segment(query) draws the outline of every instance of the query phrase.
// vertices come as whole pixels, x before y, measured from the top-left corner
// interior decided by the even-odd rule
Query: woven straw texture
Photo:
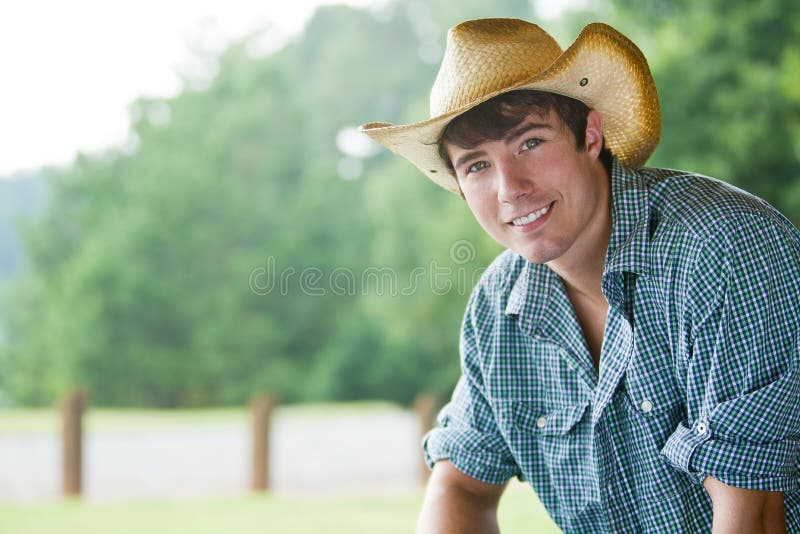
[[[371,123],[361,126],[362,131],[394,152],[408,159],[435,183],[453,192],[459,192],[457,184],[438,154],[436,143],[443,129],[452,119],[494,96],[516,89],[537,89],[562,94],[582,101],[601,114],[606,145],[624,165],[635,167],[643,165],[655,149],[660,138],[661,120],[657,91],[645,58],[635,44],[608,25],[596,23],[586,26],[572,45],[563,52],[553,38],[536,25],[518,19],[480,19],[460,24],[449,31],[445,54],[430,96],[430,119],[407,125],[392,125],[388,123]]]

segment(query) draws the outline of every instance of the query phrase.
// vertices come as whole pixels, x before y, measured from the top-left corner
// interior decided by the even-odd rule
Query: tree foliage
[[[652,163],[703,172],[733,183],[768,200],[791,218],[796,225],[800,223],[800,58],[800,12],[791,0],[706,0],[700,3],[681,0],[660,0],[643,4],[627,0],[617,0],[625,19],[654,53],[649,54],[659,90],[665,133]]]
[[[458,375],[458,327],[472,283],[500,249],[476,224],[462,200],[425,180],[409,163],[382,150],[369,157],[346,155],[335,141],[342,129],[378,119],[403,124],[426,116],[427,96],[447,27],[467,18],[493,16],[534,17],[528,1],[391,2],[375,12],[338,6],[319,9],[300,37],[265,58],[253,54],[255,36],[234,44],[218,58],[218,72],[205,89],[189,89],[167,100],[140,99],[131,108],[131,128],[138,142],[138,150],[80,157],[70,169],[48,172],[50,197],[43,215],[25,233],[28,264],[6,296],[6,338],[0,354],[0,387],[19,403],[50,404],[65,388],[87,386],[95,404],[177,406],[243,403],[254,391],[270,389],[286,400],[381,398],[407,402],[421,389],[449,393]],[[691,3],[680,0],[654,2],[645,10],[630,0],[617,0],[610,21],[644,47],[658,81],[664,115],[664,137],[652,163],[709,172],[767,197],[797,221],[800,208],[797,150],[800,133],[797,44],[800,21],[785,0]],[[563,19],[570,38],[593,14],[577,13]]]

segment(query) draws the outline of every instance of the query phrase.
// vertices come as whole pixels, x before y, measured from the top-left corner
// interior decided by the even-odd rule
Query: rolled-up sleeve
[[[425,436],[423,443],[427,464],[432,467],[436,461],[447,459],[460,471],[480,481],[495,484],[502,484],[512,477],[520,475],[520,470],[497,427],[494,414],[486,398],[480,363],[481,354],[476,342],[476,314],[480,314],[480,299],[477,290],[470,299],[462,326],[460,346],[462,374],[455,389],[451,400],[439,413],[437,419],[438,425]]]
[[[789,492],[798,489],[800,462],[800,255],[797,232],[781,218],[744,213],[723,226],[705,244],[696,262],[687,293],[685,310],[688,338],[685,362],[686,418],[675,430],[661,451],[672,464],[693,476],[698,483],[708,474],[729,485],[751,489]]]

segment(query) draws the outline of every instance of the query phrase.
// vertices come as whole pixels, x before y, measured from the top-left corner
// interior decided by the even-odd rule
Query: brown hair
[[[518,90],[504,93],[480,104],[451,121],[445,128],[437,141],[439,154],[454,177],[455,172],[445,145],[450,143],[465,149],[470,149],[487,140],[501,140],[507,131],[517,126],[531,114],[546,115],[553,110],[567,128],[571,131],[575,139],[577,149],[581,150],[585,148],[585,134],[589,107],[581,101],[554,93],[534,90]],[[610,177],[613,156],[609,149],[603,146],[599,157]]]

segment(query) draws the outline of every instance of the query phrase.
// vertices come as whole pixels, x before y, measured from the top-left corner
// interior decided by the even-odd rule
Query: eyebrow
[[[532,130],[541,129],[554,130],[554,128],[551,124],[547,123],[526,123],[521,126],[511,131],[504,136],[503,140],[507,142],[515,139]]]
[[[457,159],[454,165],[454,168],[460,168],[463,164],[472,159],[486,155],[486,152],[482,150],[478,150],[476,151],[472,151],[462,155],[462,156]]]
[[[553,130],[554,128],[551,124],[531,122],[532,123],[526,123],[519,127],[506,133],[501,140],[509,142],[533,130],[542,129]],[[486,152],[483,150],[476,150],[465,153],[457,159],[454,165],[454,168],[459,168],[465,163],[475,158],[485,156]]]

